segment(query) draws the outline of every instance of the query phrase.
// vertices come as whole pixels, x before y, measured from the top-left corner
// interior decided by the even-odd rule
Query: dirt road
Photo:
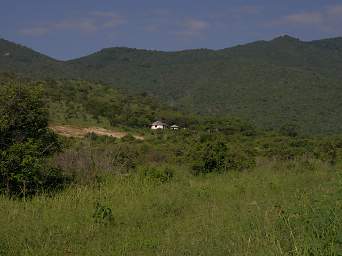
[[[52,125],[48,127],[58,134],[63,136],[70,137],[74,137],[81,138],[85,136],[90,133],[94,133],[101,136],[108,136],[117,138],[121,138],[127,135],[129,133],[110,130],[108,130],[103,128],[95,127],[83,128],[64,125],[66,126],[58,125]],[[144,140],[143,136],[133,135],[133,137],[139,140]]]

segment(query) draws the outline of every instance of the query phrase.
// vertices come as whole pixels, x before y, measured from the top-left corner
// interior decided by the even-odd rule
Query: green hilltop
[[[158,98],[165,104],[197,114],[214,115],[229,115],[251,120],[258,126],[264,128],[278,128],[287,124],[296,124],[306,132],[315,133],[334,133],[342,131],[342,64],[342,38],[337,38],[306,42],[286,35],[269,41],[260,41],[221,50],[200,49],[175,52],[152,51],[126,48],[108,48],[84,57],[68,61],[58,61],[24,47],[4,40],[0,40],[0,72],[13,72],[36,78],[59,78],[78,79],[102,82],[134,94],[144,93]]]

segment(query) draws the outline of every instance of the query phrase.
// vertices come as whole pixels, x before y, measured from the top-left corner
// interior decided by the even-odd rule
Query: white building
[[[164,123],[160,121],[157,121],[151,124],[151,128],[152,130],[165,129],[167,128],[167,124]]]
[[[176,125],[172,125],[170,128],[173,130],[178,130],[179,128],[180,127]]]

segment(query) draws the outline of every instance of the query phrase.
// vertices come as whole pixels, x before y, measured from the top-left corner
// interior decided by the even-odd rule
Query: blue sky
[[[262,39],[270,39],[283,34],[289,34],[304,40],[310,40],[331,37],[342,36],[342,1],[330,0],[248,0],[244,1],[226,0],[96,0],[1,0],[0,11],[0,37],[19,43],[59,59],[68,59],[82,56],[106,47],[123,46],[148,49],[173,50],[200,48],[218,49]]]

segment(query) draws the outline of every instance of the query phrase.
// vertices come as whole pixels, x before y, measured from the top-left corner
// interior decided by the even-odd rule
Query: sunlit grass
[[[194,177],[187,174],[185,170],[176,171],[175,176],[170,182],[160,183],[156,181],[143,179],[137,175],[127,176],[109,176],[103,178],[103,183],[92,186],[79,186],[70,188],[63,192],[52,197],[40,196],[28,201],[11,200],[4,197],[0,198],[0,255],[342,255],[342,180],[341,171],[333,170],[323,166],[313,170],[287,169],[286,165],[269,165],[250,172],[241,173],[233,172],[223,175],[211,175],[203,177]],[[107,214],[101,214],[101,210],[108,210]]]

